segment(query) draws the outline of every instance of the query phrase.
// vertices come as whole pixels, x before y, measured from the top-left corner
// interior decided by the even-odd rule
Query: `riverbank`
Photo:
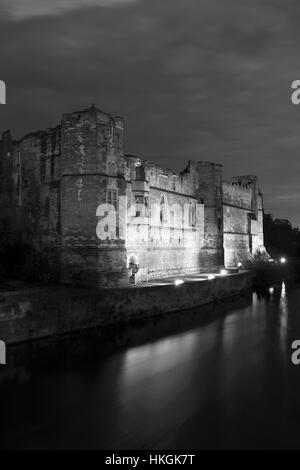
[[[0,338],[8,344],[23,342],[37,339],[66,334],[78,331],[136,320],[194,308],[231,297],[245,295],[251,293],[251,276],[247,271],[233,274],[217,275],[211,280],[202,275],[188,277],[179,285],[166,281],[119,289],[106,289],[99,291],[61,288],[35,289],[17,292],[2,292],[0,298]]]

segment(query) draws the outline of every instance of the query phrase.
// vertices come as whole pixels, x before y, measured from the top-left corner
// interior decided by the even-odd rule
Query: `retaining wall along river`
[[[193,308],[230,297],[249,293],[251,289],[251,276],[247,271],[242,273],[218,276],[211,280],[191,280],[177,286],[173,284],[133,287],[119,289],[89,290],[58,288],[29,290],[21,292],[6,292],[0,294],[0,339],[9,344],[46,337],[65,334],[90,328],[120,323]],[[198,314],[201,315],[201,307]]]

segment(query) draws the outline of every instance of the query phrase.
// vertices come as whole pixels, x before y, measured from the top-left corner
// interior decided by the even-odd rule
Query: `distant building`
[[[248,258],[258,250],[264,251],[263,226],[263,203],[256,176],[233,177],[228,181],[222,182],[222,165],[204,161],[190,161],[182,172],[174,172],[136,156],[124,154],[124,120],[92,107],[83,111],[64,115],[58,127],[29,134],[18,141],[14,141],[9,131],[4,132],[0,144],[0,234],[2,243],[13,242],[18,239],[28,242],[57,260],[60,266],[61,282],[101,287],[127,284],[131,273],[137,271],[136,280],[203,271],[217,271],[220,266],[233,267]],[[114,237],[99,239],[96,233],[97,225],[103,216],[96,215],[98,206],[105,203],[116,207],[117,230]],[[127,196],[127,207],[135,203],[145,205],[142,222],[133,226],[117,205],[121,197]],[[187,206],[189,210],[185,225],[172,214],[163,211],[175,204],[180,207]],[[160,208],[156,222],[151,219],[151,211],[156,206]],[[131,217],[142,216],[139,211]]]

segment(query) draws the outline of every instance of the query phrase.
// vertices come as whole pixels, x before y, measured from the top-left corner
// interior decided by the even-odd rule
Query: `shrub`
[[[250,271],[252,275],[253,282],[253,286],[254,290],[263,290],[268,287],[272,285],[280,284],[284,280],[288,280],[293,278],[293,271],[290,265],[282,265],[275,262],[270,262],[267,254],[261,253],[256,253],[253,257],[244,264],[246,269]]]

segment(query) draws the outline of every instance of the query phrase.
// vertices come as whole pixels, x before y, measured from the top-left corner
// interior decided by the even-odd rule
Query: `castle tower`
[[[62,121],[61,189],[61,219],[62,241],[62,281],[68,283],[103,287],[117,284],[118,280],[126,266],[126,256],[124,246],[124,240],[119,239],[119,229],[113,238],[109,236],[104,240],[100,240],[96,232],[99,216],[104,218],[105,212],[100,213],[99,206],[107,203],[115,205],[116,212],[118,197],[125,195],[126,187],[124,176],[124,169],[120,158],[123,154],[124,122],[121,118],[111,116],[92,106],[87,110],[64,115]]]

